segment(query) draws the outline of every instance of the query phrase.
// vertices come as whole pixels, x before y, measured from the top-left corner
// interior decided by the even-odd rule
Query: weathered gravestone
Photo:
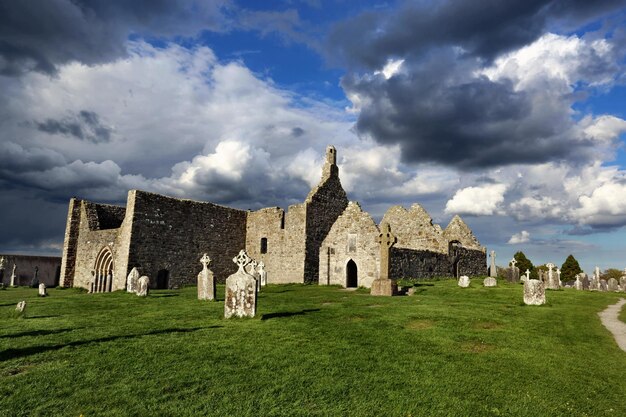
[[[515,266],[517,262],[514,258],[509,262],[509,267],[507,270],[507,281],[510,282],[519,282],[519,268]]]
[[[138,281],[136,292],[137,296],[144,297],[148,296],[149,292],[150,279],[149,277],[144,275],[139,278]]]
[[[127,280],[127,292],[130,293],[136,293],[138,288],[138,281],[140,277],[140,274],[137,268],[135,267],[134,266],[128,275]]]
[[[545,289],[543,281],[532,279],[528,279],[524,284],[524,291],[523,300],[526,305],[541,305],[545,304],[546,300],[545,295]]]
[[[618,291],[618,281],[614,278],[610,278],[607,282],[607,287],[608,291]]]
[[[21,301],[17,303],[16,310],[19,313],[23,313],[26,307],[26,301]]]
[[[464,275],[459,278],[458,283],[457,283],[459,287],[466,288],[470,286],[470,281],[469,277]]]
[[[254,317],[256,313],[257,301],[257,281],[253,276],[246,272],[245,268],[251,261],[245,250],[241,250],[237,256],[232,261],[238,265],[238,271],[227,278],[226,283],[224,309],[224,314],[225,318],[238,317]]]
[[[389,253],[391,248],[397,240],[395,236],[391,232],[390,225],[386,222],[381,225],[381,232],[378,237],[378,242],[380,246],[380,273],[379,278],[374,280],[371,287],[371,295],[382,296],[392,296],[397,293],[397,285],[395,281],[389,278]]]
[[[604,292],[608,291],[608,287],[607,282],[605,279],[600,279],[598,287],[598,291],[600,291]]]
[[[209,256],[205,253],[200,260],[200,262],[203,266],[202,271],[198,274],[197,279],[197,284],[198,300],[216,300],[216,291],[214,275],[212,271],[208,268],[212,262]]]
[[[262,286],[263,287],[267,285],[267,271],[265,270],[265,266],[263,261],[259,262],[257,270],[260,276],[261,287]]]
[[[585,290],[589,290],[590,288],[590,281],[586,273],[581,273],[581,279],[583,288],[581,289]]]
[[[626,275],[620,277],[620,286],[621,286],[623,291],[626,291]]]
[[[583,290],[583,284],[581,275],[580,273],[576,275],[576,280],[574,284],[574,288],[577,290]]]
[[[415,287],[411,287],[407,289],[407,295],[409,296],[413,296],[415,293]]]
[[[33,288],[37,288],[39,285],[39,280],[38,276],[39,270],[38,266],[35,266],[33,278],[31,281],[31,285],[29,285]]]
[[[493,249],[490,253],[490,259],[489,276],[492,277],[497,277],[496,257],[496,253]]]
[[[553,269],[555,265],[551,263],[549,263],[545,265],[548,267],[546,285],[545,284],[545,289],[556,290],[560,289],[560,284],[558,276],[554,273]]]
[[[530,273],[529,269],[527,269],[524,274],[525,275],[522,275],[520,279],[521,279],[522,282],[526,282],[529,278],[530,280]]]
[[[261,281],[260,274],[257,269],[258,267],[258,263],[256,260],[252,259],[250,263],[249,274],[254,277],[255,281],[256,279],[257,292],[260,292],[261,288]]]
[[[41,297],[43,297],[47,296],[46,286],[45,283],[40,283],[38,287],[38,295]]]
[[[15,281],[17,276],[16,269],[17,271],[17,267],[15,263],[14,263],[11,276],[10,279],[10,285],[11,287],[15,287]]]
[[[483,286],[486,287],[495,287],[497,286],[497,282],[496,278],[492,277],[488,277],[483,280]]]

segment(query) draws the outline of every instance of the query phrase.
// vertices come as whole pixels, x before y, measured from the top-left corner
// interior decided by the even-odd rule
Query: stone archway
[[[94,266],[94,279],[91,290],[93,292],[112,292],[113,270],[113,258],[111,250],[107,247],[102,248],[97,257]]]
[[[358,269],[356,264],[351,258],[346,265],[346,288],[358,288]]]

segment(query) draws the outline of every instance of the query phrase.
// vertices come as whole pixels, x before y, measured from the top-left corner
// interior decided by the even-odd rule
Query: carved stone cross
[[[526,278],[528,281],[530,278],[530,272],[528,268],[525,272]]]
[[[552,269],[556,266],[555,265],[551,263],[547,263],[546,266],[549,270],[551,273]]]
[[[380,280],[389,279],[389,256],[390,248],[395,244],[397,240],[395,236],[391,232],[390,225],[387,223],[383,223],[381,226],[382,231],[383,232],[379,234],[378,241],[380,245]]]
[[[203,270],[208,269],[208,267],[212,261],[209,256],[208,256],[205,252],[200,260],[200,262],[203,266]]]
[[[511,266],[514,268],[517,262],[514,257],[510,262]]]
[[[250,263],[252,259],[247,255],[246,251],[242,249],[239,253],[234,259],[233,257],[233,262],[237,264],[239,268],[238,272],[242,272],[247,274],[245,270],[245,266],[246,266]]]

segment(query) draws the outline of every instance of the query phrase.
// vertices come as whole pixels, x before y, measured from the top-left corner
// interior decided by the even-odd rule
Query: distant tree
[[[520,276],[524,275],[526,270],[529,270],[531,273],[531,278],[533,278],[533,275],[534,267],[532,263],[525,255],[522,251],[519,251],[514,254],[514,258],[517,262],[516,266],[519,268],[520,272]]]
[[[561,268],[561,279],[563,282],[572,281],[576,279],[576,275],[582,272],[582,270],[579,265],[578,261],[570,254],[562,265]]]
[[[608,281],[611,278],[615,278],[618,282],[623,274],[623,271],[614,268],[610,268],[601,273],[601,279],[604,279]]]

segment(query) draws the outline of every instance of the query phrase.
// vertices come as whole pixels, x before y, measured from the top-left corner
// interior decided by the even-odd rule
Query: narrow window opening
[[[263,237],[262,239],[261,237],[260,248],[260,253],[262,254],[266,254],[267,252],[267,238]]]

